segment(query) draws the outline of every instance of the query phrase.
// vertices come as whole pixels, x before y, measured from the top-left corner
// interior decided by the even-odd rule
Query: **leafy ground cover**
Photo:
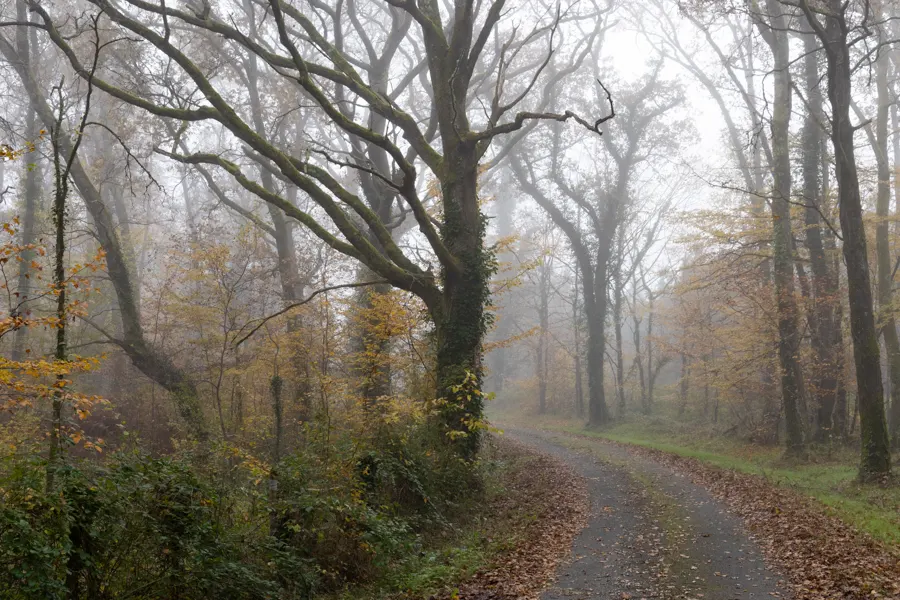
[[[898,490],[896,485],[860,486],[853,481],[855,470],[848,450],[834,448],[812,461],[800,463],[784,461],[778,448],[761,448],[735,440],[703,438],[695,432],[689,439],[684,432],[661,432],[653,422],[643,421],[621,424],[603,431],[587,431],[576,422],[548,418],[532,421],[529,426],[564,432],[601,443],[613,443],[687,474],[740,516],[762,546],[768,559],[789,575],[795,597],[802,600],[882,598],[900,598],[900,548],[898,544]]]

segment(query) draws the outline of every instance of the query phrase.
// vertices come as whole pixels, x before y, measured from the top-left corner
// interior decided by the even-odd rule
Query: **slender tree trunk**
[[[268,486],[270,511],[269,515],[270,527],[270,536],[279,537],[283,534],[283,520],[276,507],[279,495],[278,491],[279,483],[278,467],[282,456],[283,436],[283,403],[282,398],[283,380],[277,373],[270,379],[270,391],[272,400],[274,417],[273,432],[272,466],[270,470]]]
[[[689,385],[689,375],[690,371],[689,366],[689,358],[683,351],[680,356],[681,360],[681,378],[679,382],[679,398],[680,402],[679,407],[679,415],[684,415],[687,406]]]
[[[638,316],[638,308],[637,279],[635,278],[633,285],[632,298],[633,342],[635,350],[635,365],[637,369],[637,375],[640,391],[640,399],[641,411],[645,414],[649,414],[649,408],[647,400],[646,379],[645,375],[644,356],[641,327],[643,319]]]
[[[584,399],[582,365],[582,358],[581,337],[580,333],[581,327],[581,321],[578,301],[579,287],[579,269],[576,265],[574,278],[575,277],[573,304],[573,322],[574,354],[575,386],[575,408],[576,416],[580,417],[584,417]]]
[[[797,309],[794,297],[794,276],[790,209],[791,187],[791,172],[789,143],[791,102],[789,45],[783,9],[776,0],[768,0],[767,4],[772,22],[769,39],[774,57],[774,94],[771,130],[772,142],[774,187],[771,205],[773,224],[773,270],[778,318],[778,353],[781,370],[782,400],[786,420],[788,453],[799,454],[804,453],[805,441],[802,388],[802,376],[798,354],[801,340],[797,320]]]
[[[57,364],[68,362],[67,334],[68,328],[67,299],[67,289],[65,267],[68,182],[68,170],[64,165],[60,140],[65,133],[60,131],[63,120],[62,107],[55,126],[51,128],[54,174],[54,198],[52,213],[55,235],[53,285],[56,296],[56,322],[55,326],[56,338],[54,360]],[[66,378],[63,373],[57,375],[52,397],[51,422],[46,483],[48,494],[56,490],[55,478],[62,459],[62,425]]]
[[[836,275],[832,273],[824,248],[820,213],[824,205],[819,173],[821,158],[822,132],[818,121],[824,120],[818,70],[818,41],[813,34],[804,35],[804,78],[808,108],[802,131],[802,173],[803,177],[805,234],[804,241],[809,255],[812,274],[811,343],[816,363],[812,370],[816,395],[815,409],[816,413],[814,439],[821,442],[834,435],[833,416],[837,399],[838,382],[840,375],[837,369],[838,360],[836,356],[839,331],[835,331],[834,312],[835,303],[839,303]]]
[[[615,341],[616,365],[615,381],[616,385],[617,409],[617,415],[620,420],[624,417],[626,410],[625,390],[624,388],[625,372],[623,344],[623,322],[622,307],[624,299],[624,295],[623,284],[621,280],[621,273],[618,268],[614,280],[614,289],[613,320]]]
[[[891,114],[893,162],[893,177],[895,204],[894,218],[900,217],[900,133],[900,116],[897,104],[893,103],[891,107]],[[891,435],[891,443],[894,448],[900,447],[900,401],[895,397],[900,391],[895,384],[893,390],[889,415],[889,428]],[[895,67],[895,73],[900,71],[900,60]],[[899,233],[900,226],[895,225],[895,236]],[[896,332],[896,322],[893,328]]]
[[[654,392],[656,376],[655,371],[657,368],[653,361],[653,325],[654,315],[653,294],[648,288],[648,308],[647,329],[645,341],[647,360],[647,414],[652,413],[654,402]]]
[[[832,110],[832,136],[839,193],[840,219],[843,236],[843,254],[847,272],[851,330],[856,368],[858,400],[862,446],[859,476],[862,481],[874,480],[890,473],[891,461],[880,369],[880,356],[869,272],[865,233],[854,144],[854,127],[850,118],[852,87],[847,25],[841,0],[828,0],[827,5],[829,12],[824,29],[813,13],[805,8],[808,19],[813,21],[825,49],[828,63],[828,92]]]
[[[888,150],[888,130],[889,108],[891,101],[888,85],[888,53],[880,53],[876,66],[877,114],[876,113],[874,139],[878,178],[876,205],[876,248],[878,283],[878,294],[880,313],[878,321],[880,326],[886,353],[887,371],[889,376],[887,390],[890,399],[891,417],[900,405],[900,347],[892,297],[893,293],[893,266],[891,256],[888,219],[890,215],[891,193],[891,171]]]
[[[539,311],[539,335],[537,353],[538,393],[538,414],[545,414],[547,409],[548,365],[549,305],[549,279],[550,268],[545,259],[540,268]]]
[[[25,154],[24,204],[21,208],[22,214],[20,237],[20,245],[28,247],[36,242],[36,214],[40,201],[42,172],[40,164],[40,154],[37,150],[40,141],[38,118],[34,107],[29,104],[26,109],[25,137],[27,142],[35,144],[35,150]],[[20,303],[31,296],[31,283],[29,275],[30,266],[35,252],[27,249],[22,251],[19,269],[17,290]],[[20,26],[16,28],[16,49],[25,69],[32,69],[31,58],[32,52],[28,27]],[[15,332],[11,357],[15,361],[22,361],[25,355],[28,327],[18,327]],[[21,23],[29,20],[24,0],[17,0],[16,5],[17,18]]]
[[[704,370],[704,415],[708,414],[710,403],[710,396],[709,375],[707,366],[707,362],[705,359],[703,368]],[[716,424],[718,420],[718,414],[716,409],[713,416],[713,423]]]
[[[829,266],[830,279],[833,291],[830,295],[832,306],[832,319],[831,330],[833,334],[833,348],[834,372],[837,379],[836,400],[833,415],[833,428],[837,436],[841,439],[847,439],[849,422],[848,413],[847,383],[845,379],[846,360],[843,334],[844,310],[839,294],[840,288],[841,254],[838,250],[836,236],[830,229],[824,232],[824,244]],[[826,198],[830,196],[831,182],[830,172],[831,164],[828,151],[829,143],[823,136],[821,142],[822,149],[820,153],[821,162],[822,190],[822,197]]]

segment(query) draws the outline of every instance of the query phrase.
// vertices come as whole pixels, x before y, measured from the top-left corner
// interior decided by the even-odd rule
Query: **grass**
[[[782,448],[752,444],[735,438],[722,437],[711,430],[678,423],[675,419],[638,417],[599,431],[587,430],[581,421],[549,416],[524,418],[520,415],[500,414],[492,416],[496,422],[510,426],[528,426],[578,434],[646,447],[699,460],[714,466],[763,476],[774,483],[808,495],[827,507],[838,518],[875,538],[895,547],[900,547],[900,486],[862,485],[856,482],[858,454],[854,449],[839,447],[815,447],[810,449],[811,459],[802,463],[784,459]]]

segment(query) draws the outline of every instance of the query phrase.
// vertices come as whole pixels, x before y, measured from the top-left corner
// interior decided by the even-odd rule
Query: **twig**
[[[374,285],[387,284],[391,282],[384,280],[353,283],[349,284],[344,284],[326,287],[315,291],[303,300],[289,305],[274,313],[261,319],[259,323],[247,334],[238,340],[233,347],[238,347],[261,328],[270,320],[284,314],[297,307],[307,304],[320,294],[339,289],[356,288]]]

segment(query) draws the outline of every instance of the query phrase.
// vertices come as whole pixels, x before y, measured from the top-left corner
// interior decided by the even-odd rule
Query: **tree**
[[[855,10],[862,9],[862,19],[867,17],[869,9],[869,1],[844,3],[839,0],[828,0],[821,5],[812,6],[807,0],[801,0],[800,5],[810,26],[815,32],[823,46],[827,62],[827,86],[831,109],[831,135],[834,151],[843,242],[842,250],[847,270],[851,330],[856,368],[858,402],[862,443],[859,477],[864,481],[871,481],[889,474],[891,470],[890,449],[884,407],[884,397],[880,369],[880,355],[869,274],[865,234],[854,144],[854,127],[850,119],[852,96],[850,50],[853,40],[850,33],[856,28],[850,21]]]
[[[802,131],[802,164],[804,217],[805,231],[803,242],[810,258],[812,298],[809,309],[810,341],[816,360],[811,370],[814,389],[818,399],[814,440],[824,441],[831,437],[842,438],[846,432],[846,402],[842,397],[843,347],[839,292],[839,275],[828,257],[827,241],[833,242],[833,233],[830,229],[823,231],[822,215],[827,209],[822,170],[824,112],[822,108],[823,98],[820,86],[819,67],[819,50],[816,38],[811,31],[804,35],[803,82],[806,110]]]
[[[865,130],[876,159],[877,174],[876,209],[877,222],[875,229],[877,280],[877,295],[879,311],[876,323],[884,343],[890,387],[891,406],[900,403],[900,339],[898,335],[893,303],[893,280],[894,270],[892,262],[889,234],[889,223],[891,194],[890,169],[888,150],[888,115],[890,102],[888,82],[889,61],[887,52],[880,52],[876,62],[876,114],[873,125],[870,119]],[[851,106],[862,121],[867,121],[854,101]],[[886,37],[882,26],[879,30],[879,43],[883,43]]]
[[[787,30],[788,17],[783,6],[776,0],[767,0],[766,4],[768,15],[753,14],[763,37],[771,49],[774,59],[774,94],[771,129],[772,146],[773,194],[771,209],[773,224],[773,271],[778,318],[778,354],[780,358],[782,398],[787,430],[788,453],[803,454],[805,443],[803,385],[799,354],[801,340],[797,318],[797,309],[794,297],[793,236],[791,226],[790,204],[791,200],[790,127],[791,102],[790,49]]]
[[[413,58],[403,80],[418,78],[421,88],[404,89],[405,84],[388,93],[364,77],[359,66],[380,59],[372,47],[350,47],[335,31],[323,30],[317,22],[331,22],[352,5],[315,4],[307,14],[280,0],[269,0],[254,22],[239,24],[228,17],[229,5],[189,5],[185,10],[134,0],[119,4],[103,0],[91,0],[100,18],[125,36],[142,40],[144,79],[166,81],[167,74],[153,71],[156,65],[177,68],[179,81],[186,81],[203,101],[182,102],[176,93],[161,96],[114,83],[101,72],[92,77],[96,88],[157,117],[187,124],[176,140],[187,137],[192,124],[218,127],[246,149],[236,161],[211,151],[172,152],[158,148],[159,153],[186,164],[217,166],[231,175],[237,183],[305,226],[327,245],[357,260],[395,286],[418,295],[427,306],[435,327],[437,395],[445,399],[442,421],[462,455],[471,459],[478,447],[477,423],[481,414],[481,396],[458,392],[471,373],[477,385],[481,383],[481,344],[488,321],[484,309],[493,259],[484,245],[484,219],[478,204],[478,166],[496,137],[520,131],[532,120],[575,121],[596,133],[604,119],[589,122],[571,112],[553,113],[521,109],[509,118],[513,110],[526,103],[552,53],[531,68],[515,69],[516,56],[551,48],[563,18],[559,15],[527,35],[499,28],[506,3],[497,0],[477,14],[470,2],[456,0],[446,15],[438,2],[393,1],[378,15],[395,33],[388,42],[401,45]],[[230,101],[227,86],[206,53],[185,42],[207,40],[206,48],[259,59],[274,85],[300,92],[328,131],[361,144],[377,146],[391,157],[390,172],[381,172],[376,165],[337,158],[335,149],[312,147],[304,154],[256,131],[242,107]],[[400,216],[410,215],[441,268],[439,277],[406,255],[391,237],[390,225],[332,172],[331,167],[370,174],[389,190],[400,207]],[[89,74],[74,44],[63,15],[53,16],[36,1],[29,6],[41,16],[42,27],[81,77]],[[246,174],[244,161],[277,175],[309,196],[316,206],[316,215],[303,210]],[[420,194],[419,164],[433,175],[443,221],[437,222]],[[486,117],[473,124],[469,96],[484,89],[494,89]],[[413,114],[422,95],[433,100],[433,109],[423,122]],[[374,113],[390,127],[387,135],[371,128],[367,118]],[[349,117],[340,105],[350,102],[357,112]]]
[[[575,256],[582,282],[583,308],[587,325],[588,421],[591,426],[605,425],[612,417],[604,394],[604,375],[608,289],[616,240],[633,199],[631,194],[637,167],[655,152],[661,152],[665,146],[669,129],[661,123],[670,111],[681,103],[680,89],[659,80],[659,70],[655,70],[630,93],[622,93],[620,99],[625,107],[603,137],[602,150],[608,158],[608,169],[588,173],[576,179],[568,177],[566,173],[578,173],[567,164],[561,129],[553,129],[549,156],[513,156],[509,164],[521,188],[541,206],[566,236]],[[537,166],[546,163],[546,177],[552,184],[553,192],[546,191],[537,182],[541,180]],[[586,231],[582,230],[575,217],[582,210],[588,223]],[[560,194],[568,203],[562,206],[553,200],[553,193]]]
[[[21,235],[21,243],[25,248],[36,242],[35,224],[36,216],[40,200],[42,172],[40,161],[37,157],[37,151],[29,153],[31,160],[25,161],[25,170],[24,202]],[[31,57],[39,54],[34,29],[26,26],[16,27],[15,37],[16,51],[24,69],[31,69]],[[25,139],[36,146],[39,142],[40,130],[36,112],[30,102],[26,108]],[[30,293],[30,281],[27,275],[31,257],[27,251],[22,258],[24,267],[20,269],[19,279],[17,288],[22,296],[27,297]],[[21,328],[16,331],[12,355],[13,360],[22,360],[25,348],[27,328]],[[25,0],[16,0],[16,14],[19,21],[27,21]]]
[[[79,192],[94,222],[99,240],[104,251],[107,270],[116,294],[123,330],[122,338],[114,340],[129,356],[137,368],[149,378],[171,393],[183,419],[197,439],[206,440],[208,432],[200,407],[196,386],[185,373],[176,367],[171,360],[147,342],[141,324],[135,289],[124,248],[111,215],[99,191],[90,178],[77,154],[72,152],[72,142],[68,134],[60,130],[57,135],[63,160],[70,161],[65,168]],[[31,106],[48,129],[56,123],[51,106],[42,92],[31,68],[19,58],[14,47],[6,40],[0,37],[0,52],[15,69],[26,90]],[[100,49],[99,41],[95,40],[95,52],[92,66],[96,66]],[[88,69],[84,75],[93,82],[93,71]]]

